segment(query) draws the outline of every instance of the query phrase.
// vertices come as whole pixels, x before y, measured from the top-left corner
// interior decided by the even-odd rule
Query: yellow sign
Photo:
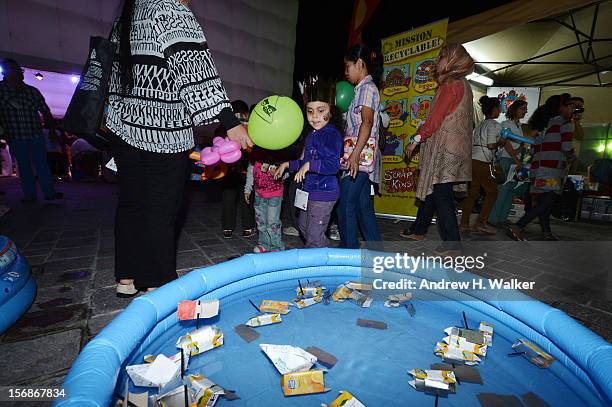
[[[417,209],[415,194],[418,177],[418,154],[407,163],[404,158],[404,151],[410,136],[414,135],[417,129],[426,119],[438,85],[435,79],[436,59],[445,42],[448,20],[441,20],[425,26],[387,38],[382,40],[384,67],[381,89],[381,110],[385,110],[390,115],[390,125],[381,134],[382,164],[382,182],[381,189],[382,197],[375,197],[375,209],[377,213],[401,216],[416,216]]]

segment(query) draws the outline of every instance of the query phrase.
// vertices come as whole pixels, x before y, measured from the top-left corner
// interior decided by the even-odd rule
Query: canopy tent
[[[542,89],[541,101],[551,95],[566,92],[584,97],[588,107],[584,116],[585,122],[602,123],[612,122],[612,110],[608,108],[612,102],[612,27],[608,22],[612,20],[612,1],[549,0],[536,2],[526,1],[516,1],[489,11],[449,24],[448,41],[463,43],[477,63],[476,71],[495,80],[495,86],[506,86],[537,87]]]
[[[298,4],[297,0],[227,0],[223,1],[193,1],[190,6],[203,27],[212,50],[214,58],[230,97],[253,103],[271,94],[291,94],[294,63],[294,53]],[[108,36],[113,21],[119,13],[121,0],[18,0],[20,1],[0,1],[0,58],[9,57],[16,59],[25,67],[41,70],[72,74],[79,74],[88,51],[89,37],[93,35]],[[55,97],[46,93],[45,97]],[[50,76],[42,81],[51,80]]]

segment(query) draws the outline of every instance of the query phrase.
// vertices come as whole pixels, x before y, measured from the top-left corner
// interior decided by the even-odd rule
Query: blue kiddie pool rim
[[[362,266],[362,250],[326,249],[296,249],[277,253],[249,254],[227,262],[196,270],[154,291],[136,299],[86,346],[73,364],[63,384],[69,397],[54,402],[54,406],[109,406],[117,387],[117,379],[124,364],[132,354],[144,348],[162,333],[178,323],[176,309],[178,302],[206,297],[208,293],[218,290],[228,295],[268,282],[282,281],[291,278],[308,278],[326,274],[353,278],[358,277]],[[612,404],[612,345],[561,311],[524,295],[525,301],[501,301],[466,299],[466,293],[458,293],[457,301],[461,301],[466,308],[473,308],[502,322],[518,332],[524,337],[537,343],[585,384],[585,388],[591,391],[605,405]],[[432,280],[431,276],[417,273],[417,277]],[[471,277],[470,273],[463,273],[467,277]]]

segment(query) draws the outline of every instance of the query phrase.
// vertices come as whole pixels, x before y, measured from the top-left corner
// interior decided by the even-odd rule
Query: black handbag
[[[109,89],[110,76],[112,71],[113,61],[117,45],[106,38],[100,37],[91,37],[89,55],[82,72],[81,77],[68,107],[64,120],[64,126],[67,131],[82,138],[95,147],[101,150],[109,150],[111,146],[111,140],[108,134],[101,128]]]

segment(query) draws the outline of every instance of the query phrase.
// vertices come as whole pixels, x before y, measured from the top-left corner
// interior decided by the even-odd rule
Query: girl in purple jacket
[[[280,177],[286,169],[295,173],[295,181],[303,184],[301,189],[308,194],[307,210],[300,210],[298,226],[305,240],[307,248],[328,247],[328,241],[325,234],[333,208],[339,197],[340,190],[337,175],[343,148],[342,134],[335,125],[330,122],[332,115],[335,121],[342,120],[339,112],[333,112],[335,97],[335,88],[333,84],[321,80],[304,89],[307,122],[311,126],[311,130],[307,135],[302,159],[282,163],[277,170],[276,177]]]

